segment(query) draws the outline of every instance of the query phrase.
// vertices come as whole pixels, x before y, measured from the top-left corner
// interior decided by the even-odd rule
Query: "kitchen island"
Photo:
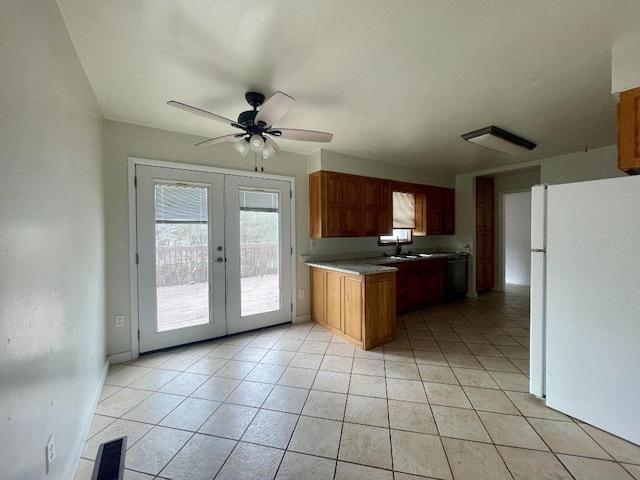
[[[372,265],[348,264],[335,265],[311,264],[311,312],[312,320],[357,346],[366,350],[393,341],[396,333],[396,291],[395,268]]]
[[[325,262],[307,262],[311,271],[311,314],[312,320],[357,346],[366,350],[393,341],[396,333],[396,314],[441,303],[445,300],[446,259],[453,254],[443,253],[379,257]]]

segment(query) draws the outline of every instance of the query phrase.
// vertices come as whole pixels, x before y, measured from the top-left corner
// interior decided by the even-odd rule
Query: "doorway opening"
[[[525,190],[517,192],[510,192],[502,194],[503,224],[504,266],[503,274],[505,289],[508,285],[530,287],[531,265],[531,190]]]

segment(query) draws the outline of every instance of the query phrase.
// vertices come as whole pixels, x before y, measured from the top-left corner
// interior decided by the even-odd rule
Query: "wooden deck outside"
[[[208,323],[208,283],[197,283],[193,284],[158,287],[157,292],[158,322],[158,331],[165,331]],[[241,316],[245,316],[272,311],[279,309],[279,292],[278,275],[269,275],[241,278]]]

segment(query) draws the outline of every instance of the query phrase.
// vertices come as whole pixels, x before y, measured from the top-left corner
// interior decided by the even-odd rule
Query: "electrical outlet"
[[[55,438],[52,434],[46,446],[46,468],[47,474],[50,473],[52,467],[55,460],[56,455],[55,450]]]
[[[316,239],[311,239],[311,247],[316,247]]]
[[[298,298],[300,299],[304,299],[305,295],[305,291],[304,289],[300,289],[298,294]]]
[[[124,327],[124,315],[120,314],[115,316],[115,327],[117,328]]]

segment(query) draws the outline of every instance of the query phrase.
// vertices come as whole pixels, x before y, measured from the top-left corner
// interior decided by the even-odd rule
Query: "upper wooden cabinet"
[[[389,181],[382,179],[377,179],[333,172],[321,171],[309,174],[310,238],[333,237],[377,236],[391,233],[392,227],[391,193],[389,187]]]
[[[393,228],[392,221],[392,216],[391,193],[389,181],[381,179],[362,177],[363,201],[363,236],[376,236],[390,234]]]
[[[455,194],[453,189],[414,184],[326,171],[320,171],[309,174],[310,238],[335,237],[353,237],[390,235],[393,229],[393,215],[392,192],[409,192],[415,195],[416,212],[415,213],[416,227],[413,232],[415,236],[450,234],[454,234],[454,198]]]
[[[620,93],[620,100],[618,104],[618,168],[629,174],[640,174],[640,87]]]
[[[453,235],[455,230],[455,189],[430,186],[422,186],[415,194],[416,202],[416,228],[413,234],[417,236],[432,235]]]

